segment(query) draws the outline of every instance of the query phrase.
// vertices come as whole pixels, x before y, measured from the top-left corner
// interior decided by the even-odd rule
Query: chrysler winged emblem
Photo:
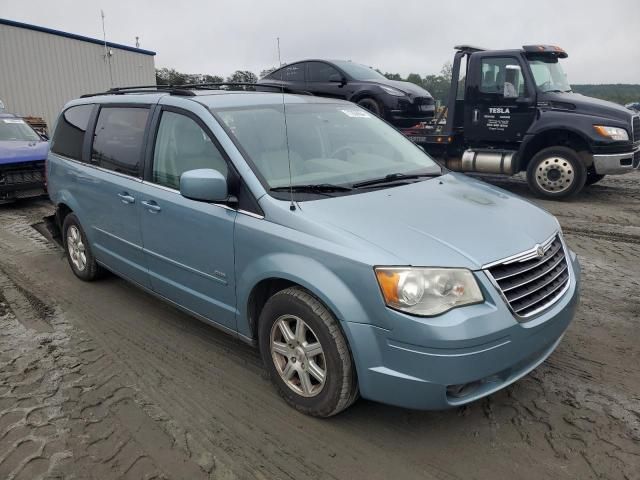
[[[536,245],[536,253],[539,258],[544,256],[544,250],[542,246],[540,245]]]

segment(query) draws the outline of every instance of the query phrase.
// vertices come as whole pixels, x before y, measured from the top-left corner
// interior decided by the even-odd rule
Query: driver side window
[[[216,169],[227,178],[228,166],[221,153],[206,132],[191,118],[185,115],[165,110],[162,114],[155,142],[152,177],[154,183],[174,189],[179,189],[180,176],[186,171],[205,168]]]
[[[488,58],[483,58],[481,62],[481,75],[480,92],[487,94],[492,94],[503,95],[505,91],[511,91],[515,92],[517,96],[526,96],[526,89],[524,79],[518,62],[516,58],[508,57],[492,57]],[[505,90],[505,82],[507,85]]]

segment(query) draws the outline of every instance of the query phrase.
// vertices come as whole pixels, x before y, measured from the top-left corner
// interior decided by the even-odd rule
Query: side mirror
[[[198,169],[186,171],[180,176],[180,192],[183,197],[195,200],[209,202],[221,202],[228,201],[229,197],[228,193],[227,180],[220,172],[214,169]]]
[[[336,73],[329,75],[329,82],[334,83],[339,83],[343,85],[346,84],[346,79],[341,75],[337,73]]]

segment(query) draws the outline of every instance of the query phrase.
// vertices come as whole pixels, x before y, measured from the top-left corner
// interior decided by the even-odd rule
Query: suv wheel
[[[527,170],[527,181],[531,190],[540,197],[556,199],[565,198],[576,194],[584,187],[587,177],[587,169],[578,154],[572,149],[565,147],[548,147],[537,153],[530,161]]]
[[[86,236],[75,214],[71,213],[65,217],[62,228],[64,245],[69,263],[74,274],[79,278],[85,281],[91,281],[97,278],[101,274],[102,270],[95,260],[90,249]]]
[[[357,104],[362,107],[368,110],[378,117],[382,117],[382,108],[378,102],[375,99],[368,97],[358,100]]]
[[[267,369],[281,396],[292,406],[303,413],[320,417],[328,417],[336,414],[345,409],[354,402],[358,394],[355,369],[348,346],[336,319],[318,300],[300,287],[292,287],[274,294],[267,302],[260,316],[259,323],[259,341],[262,358]]]

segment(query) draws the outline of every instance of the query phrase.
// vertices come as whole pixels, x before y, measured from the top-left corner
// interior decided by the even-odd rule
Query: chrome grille
[[[559,300],[569,284],[569,268],[560,236],[555,236],[540,247],[541,256],[535,251],[525,253],[517,258],[490,267],[486,270],[514,313],[520,317],[529,317],[544,310]]]
[[[640,141],[640,116],[638,115],[637,115],[633,117],[632,125],[633,135],[633,141],[634,143],[638,141]]]

